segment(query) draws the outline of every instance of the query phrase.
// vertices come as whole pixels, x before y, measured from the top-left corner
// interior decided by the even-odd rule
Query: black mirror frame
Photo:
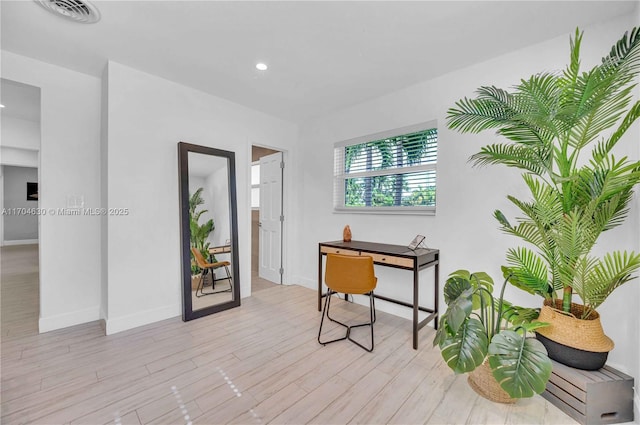
[[[234,152],[182,142],[178,142],[180,216],[182,267],[182,287],[183,321],[188,321],[229,309],[240,306],[240,286],[237,215],[235,156]],[[188,156],[190,152],[227,158],[228,166],[229,192],[231,243],[231,264],[233,272],[233,300],[194,311],[192,303],[190,245],[189,206],[189,179]]]

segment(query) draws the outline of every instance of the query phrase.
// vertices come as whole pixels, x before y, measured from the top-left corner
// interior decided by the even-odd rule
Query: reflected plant
[[[198,207],[204,204],[204,200],[202,197],[203,188],[199,187],[189,198],[190,240],[191,246],[196,248],[202,254],[204,258],[208,258],[209,254],[208,250],[210,243],[206,241],[211,232],[215,229],[214,221],[211,219],[202,224],[198,224],[202,215],[209,211],[205,209],[198,210]],[[191,264],[192,274],[196,274],[200,272],[200,270],[195,263],[193,256],[191,254]]]

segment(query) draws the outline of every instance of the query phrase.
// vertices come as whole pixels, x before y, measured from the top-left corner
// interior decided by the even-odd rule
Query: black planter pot
[[[582,350],[567,346],[554,341],[536,332],[536,337],[545,347],[548,353],[548,357],[558,362],[571,367],[584,370],[597,370],[601,368],[605,365],[608,356],[608,352],[594,352]]]

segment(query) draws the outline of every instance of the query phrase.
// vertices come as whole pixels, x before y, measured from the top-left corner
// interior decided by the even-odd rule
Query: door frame
[[[285,165],[282,182],[282,199],[283,197],[282,207],[284,218],[284,222],[282,226],[282,265],[284,272],[282,275],[282,284],[287,285],[291,284],[289,281],[293,275],[290,264],[288,252],[290,243],[289,236],[292,223],[291,192],[291,179],[292,173],[291,156],[288,149],[278,146],[250,141],[248,143],[247,178],[249,190],[247,190],[247,204],[249,207],[246,212],[246,223],[251,230],[251,195],[250,190],[252,157],[251,152],[253,146],[267,148],[281,152]],[[247,246],[251,247],[251,232],[248,233]]]

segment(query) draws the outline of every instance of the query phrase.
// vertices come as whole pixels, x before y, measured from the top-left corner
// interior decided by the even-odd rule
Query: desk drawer
[[[321,252],[326,254],[327,253],[333,253],[337,254],[348,255],[359,256],[360,252],[358,251],[341,248],[337,248],[325,246],[321,246]]]
[[[374,262],[384,264],[386,264],[408,268],[413,268],[413,260],[409,258],[397,257],[390,255],[379,254],[371,253],[363,253],[363,255],[367,255],[373,257]]]
[[[213,247],[209,248],[209,253],[212,254],[229,253],[232,251],[231,250],[230,246],[222,246],[220,247]]]

